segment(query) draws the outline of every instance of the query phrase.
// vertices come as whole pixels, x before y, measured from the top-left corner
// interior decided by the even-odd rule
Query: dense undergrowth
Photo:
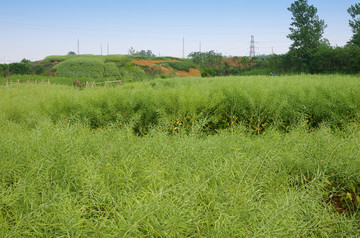
[[[109,125],[119,127],[129,125],[137,135],[145,135],[151,128],[155,128],[172,133],[182,133],[195,131],[210,134],[215,133],[219,130],[228,129],[235,125],[243,125],[251,132],[257,134],[265,133],[267,128],[273,127],[288,132],[292,127],[300,125],[313,130],[323,123],[335,130],[340,130],[349,123],[359,121],[360,93],[360,82],[357,78],[337,76],[290,76],[288,77],[237,77],[206,79],[197,78],[181,79],[160,79],[142,83],[127,84],[120,87],[79,89],[62,86],[35,85],[31,86],[18,86],[0,89],[3,91],[1,100],[2,112],[7,119],[20,122],[28,122],[32,118],[31,114],[37,114],[41,116],[50,118],[54,123],[66,121],[83,123],[94,129],[104,127]]]
[[[110,236],[136,237],[140,236],[163,237],[200,237],[357,236],[360,231],[359,216],[360,193],[360,130],[359,126],[360,82],[357,78],[338,76],[306,76],[300,77],[256,77],[167,79],[123,85],[119,87],[78,89],[60,85],[17,85],[0,88],[0,233],[2,237],[59,237]]]

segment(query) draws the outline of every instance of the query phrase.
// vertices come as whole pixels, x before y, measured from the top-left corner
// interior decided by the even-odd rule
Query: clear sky
[[[251,1],[233,0],[183,0],[179,1],[121,0],[61,0],[57,1],[43,0],[0,0],[0,63],[7,63],[19,61],[24,58],[32,60],[38,60],[50,55],[64,55],[71,51],[77,52],[77,44],[78,38],[80,43],[80,54],[102,54],[107,54],[107,44],[110,54],[127,54],[130,46],[137,50],[152,50],[156,55],[182,57],[183,51],[183,37],[185,44],[185,56],[194,51],[206,51],[213,50],[227,55],[240,56],[249,55],[251,35],[255,35],[256,54],[286,53],[291,43],[287,36],[291,20],[291,14],[287,9],[293,1],[287,0],[255,0]],[[346,9],[359,1],[349,0],[309,0],[308,2],[318,8],[319,19],[324,19],[327,25],[324,36],[333,45],[343,46],[350,38],[352,33],[347,21],[351,19]]]

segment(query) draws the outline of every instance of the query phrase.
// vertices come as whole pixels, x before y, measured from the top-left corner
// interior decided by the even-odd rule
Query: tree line
[[[204,69],[211,68],[219,74],[253,74],[269,72],[286,73],[335,73],[352,74],[360,72],[360,4],[358,3],[350,6],[347,11],[350,16],[349,25],[352,29],[353,35],[346,45],[342,47],[337,46],[335,47],[331,46],[328,40],[322,37],[327,26],[324,20],[320,19],[317,13],[317,9],[314,5],[309,5],[307,0],[296,0],[288,9],[292,14],[291,22],[289,28],[290,32],[286,37],[293,41],[290,47],[288,53],[280,55],[259,56],[252,58],[242,57],[242,67],[232,67],[222,61],[222,64],[219,60],[222,56],[213,52],[192,52],[189,56],[194,62]]]
[[[273,55],[267,58],[266,62],[262,62],[262,67],[268,67],[274,71],[285,72],[289,73],[294,72],[319,73],[347,73],[351,74],[360,72],[360,4],[358,3],[350,6],[347,11],[351,18],[349,22],[353,35],[344,47],[335,47],[331,46],[328,40],[322,37],[327,26],[324,20],[320,19],[317,13],[317,8],[312,5],[309,5],[307,0],[299,0],[292,3],[288,9],[292,14],[291,23],[289,29],[291,33],[286,36],[293,42],[290,47],[288,53],[283,55]]]

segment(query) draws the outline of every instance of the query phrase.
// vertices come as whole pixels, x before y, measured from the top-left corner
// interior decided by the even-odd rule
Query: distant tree
[[[132,47],[128,50],[128,54],[132,56],[135,55],[135,51],[136,52],[134,48]]]
[[[144,50],[142,50],[138,52],[137,51],[136,55],[141,56],[146,56],[146,51]]]
[[[76,55],[76,53],[72,51],[69,51],[67,55]]]
[[[20,62],[20,63],[24,63],[27,64],[31,63],[31,61],[27,59],[23,58]]]
[[[12,75],[18,75],[33,74],[34,72],[33,68],[30,63],[30,61],[28,62],[25,61],[27,60],[23,60],[19,63],[13,63],[9,64],[9,73]]]
[[[156,57],[155,53],[154,55],[153,52],[151,50],[147,50],[146,52],[146,56],[149,57]]]
[[[351,5],[351,6],[347,11],[350,15],[352,19],[353,20],[349,20],[349,24],[352,29],[353,35],[351,39],[348,43],[348,45],[350,45],[360,47],[360,3],[356,3],[355,5]]]
[[[153,51],[149,50],[145,51],[146,50],[137,51],[132,47],[131,47],[128,52],[129,52],[129,55],[134,56],[152,57],[156,57],[156,55],[151,52]]]
[[[298,64],[298,68],[302,70],[308,69],[312,55],[314,54],[321,43],[322,38],[324,30],[327,26],[324,21],[325,20],[320,20],[317,14],[317,9],[312,5],[308,5],[308,0],[298,0],[291,4],[291,5],[288,9],[292,14],[292,21],[291,26],[289,29],[291,32],[287,37],[294,42],[292,44],[290,47],[289,56]]]
[[[194,62],[196,64],[207,64],[207,67],[211,67],[212,65],[212,64],[216,63],[223,58],[222,54],[221,53],[217,53],[212,50],[211,51],[205,52],[193,52],[188,55],[188,58],[191,58]]]

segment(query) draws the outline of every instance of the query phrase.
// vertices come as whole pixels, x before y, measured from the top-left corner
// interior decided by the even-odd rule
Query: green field
[[[30,85],[24,84],[0,87],[0,237],[227,237],[355,237],[360,231],[360,79],[356,77],[333,75],[327,76],[184,78],[160,79],[144,82],[130,83],[115,87],[98,87],[81,89],[64,85]]]

